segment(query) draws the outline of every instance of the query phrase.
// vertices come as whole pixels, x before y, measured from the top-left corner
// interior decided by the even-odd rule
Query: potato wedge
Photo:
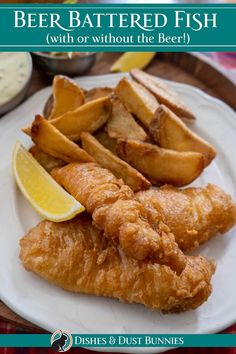
[[[131,113],[128,112],[126,108],[123,104],[118,97],[114,97],[111,99],[112,105],[112,113],[107,123],[106,129],[110,137],[115,138],[126,138],[135,139],[143,141],[147,140],[147,135],[141,126],[138,125]]]
[[[151,181],[154,185],[169,184],[176,186],[183,186],[190,183],[200,175],[204,168],[204,159],[202,154],[195,152],[178,152],[161,148],[151,144],[142,142],[135,140],[129,140],[119,139],[117,145],[117,152],[120,157],[129,163]]]
[[[106,148],[111,151],[114,155],[117,155],[116,150],[117,140],[113,138],[110,137],[107,133],[107,132],[102,129],[97,131],[94,134],[95,138]]]
[[[31,126],[29,126],[21,129],[23,133],[24,132],[26,135],[31,136]]]
[[[144,125],[144,126],[148,127],[152,119],[155,112],[159,105],[156,99],[146,88],[139,84],[134,81],[128,80],[127,78],[123,78],[118,84],[115,89],[116,94],[129,111],[135,115]]]
[[[58,129],[62,134],[67,136],[70,140],[74,141],[78,141],[80,139],[80,135],[82,131],[94,132],[102,126],[108,119],[111,113],[111,103],[109,98],[102,98],[89,102],[83,105],[76,110],[68,112],[61,116],[57,118],[50,121],[50,123]]]
[[[52,111],[54,99],[53,96],[53,94],[51,94],[45,104],[43,111],[43,116],[47,119],[49,118]]]
[[[87,102],[103,97],[107,97],[111,95],[114,91],[112,88],[108,87],[99,87],[87,91],[85,95],[85,102]]]
[[[131,76],[138,82],[147,88],[157,99],[159,103],[164,104],[179,116],[179,117],[188,121],[191,121],[196,119],[195,115],[191,112],[187,106],[183,103],[181,99],[171,88],[158,78],[146,73],[141,70],[137,69],[133,69],[131,72]]]
[[[46,171],[50,172],[55,168],[64,166],[66,164],[65,161],[61,160],[50,155],[41,150],[36,144],[29,149],[29,151],[33,156]]]
[[[183,151],[189,151],[202,153],[204,157],[204,163],[206,168],[216,156],[216,152],[215,148],[193,132],[182,122],[180,118],[164,105],[160,105],[160,106],[155,113],[154,118],[150,125],[149,130],[152,137],[156,143],[160,146],[164,148],[182,152]]]
[[[56,158],[58,158],[68,163],[73,162],[89,162],[94,160],[89,154],[82,149],[76,144],[71,141],[67,138],[58,130],[45,119],[41,116],[37,115],[32,125],[31,132],[31,137],[34,143],[42,149],[46,153]]]
[[[151,185],[149,181],[140,173],[124,161],[120,159],[120,158],[116,156],[102,145],[89,133],[83,132],[81,135],[82,146],[85,151],[89,154],[94,157],[94,158],[101,166],[110,170],[117,178],[121,178],[128,186],[136,192],[141,190],[148,189]]]
[[[49,119],[53,119],[58,117],[68,112],[76,109],[80,106],[85,103],[85,98],[83,93],[79,86],[71,79],[65,76],[58,75],[54,77],[53,84],[53,99],[49,98],[48,102],[46,104],[44,111]],[[51,107],[51,112],[50,110]]]

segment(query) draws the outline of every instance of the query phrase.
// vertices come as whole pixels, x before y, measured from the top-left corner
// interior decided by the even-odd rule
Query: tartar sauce
[[[0,106],[6,103],[16,96],[24,87],[27,82],[29,78],[30,72],[30,66],[29,59],[27,53],[19,52],[12,53],[10,52],[2,52],[0,55]]]

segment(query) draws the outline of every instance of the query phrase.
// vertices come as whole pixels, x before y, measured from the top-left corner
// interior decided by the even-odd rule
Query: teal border
[[[87,348],[94,347],[98,348],[109,347],[148,347],[189,347],[236,347],[236,334],[160,334],[94,334],[90,335],[80,334],[73,334],[73,347],[82,347]],[[51,346],[50,342],[51,338],[51,334],[0,334],[0,347],[42,347],[47,348]],[[146,343],[146,339],[147,337],[152,339],[153,343]],[[157,341],[160,343],[157,345]]]
[[[2,23],[2,36],[0,36],[0,51],[52,51],[56,49],[59,51],[111,51],[115,52],[124,51],[132,51],[136,52],[149,51],[171,51],[175,52],[180,51],[236,51],[236,38],[234,29],[236,21],[236,4],[169,4],[165,5],[161,4],[124,4],[60,4],[62,5],[54,4],[1,4],[0,9],[5,11],[0,12],[0,31]],[[45,41],[45,33],[44,29],[15,29],[10,26],[10,14],[11,10],[33,10],[37,11],[62,10],[78,10],[91,12],[91,10],[98,9],[102,11],[109,10],[117,10],[118,12],[122,10],[127,10],[127,12],[144,10],[149,11],[157,11],[164,10],[166,15],[171,16],[172,10],[184,10],[192,12],[197,10],[201,11],[205,10],[207,11],[214,10],[220,17],[221,15],[219,28],[215,29],[203,29],[197,33],[191,32],[192,41],[189,45],[183,44],[139,44],[135,43],[130,45],[116,44],[73,44],[47,45]],[[189,29],[174,29],[168,23],[165,28],[157,30],[152,33],[156,35],[157,31],[165,33],[171,31],[171,35],[179,35],[184,31],[189,32]],[[121,35],[125,35],[125,29],[116,28],[113,35],[118,35],[122,31]],[[97,29],[89,29],[90,36],[98,34]],[[141,33],[139,29],[135,29],[132,33],[136,34]],[[85,34],[86,30],[80,29],[81,35]],[[35,38],[39,39],[40,43],[36,43]],[[131,29],[126,29],[127,35],[129,31]],[[54,29],[55,36],[57,31]],[[105,27],[101,30],[105,31]],[[217,38],[217,43],[214,42]]]

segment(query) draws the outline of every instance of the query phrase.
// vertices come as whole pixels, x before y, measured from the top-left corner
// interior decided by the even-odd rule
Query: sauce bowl
[[[102,53],[98,53],[94,52],[81,56],[71,58],[62,56],[53,56],[49,54],[41,52],[33,52],[32,55],[35,63],[41,70],[47,74],[52,75],[62,74],[64,75],[71,76],[82,75],[88,71],[95,64],[97,60],[101,57]]]
[[[27,55],[27,59],[28,65],[25,82],[22,87],[14,96],[8,98],[10,99],[0,105],[0,116],[11,110],[17,106],[25,97],[29,87],[31,79],[33,66],[32,63],[32,59],[30,54],[28,53],[24,53]],[[0,94],[1,96],[1,91]]]

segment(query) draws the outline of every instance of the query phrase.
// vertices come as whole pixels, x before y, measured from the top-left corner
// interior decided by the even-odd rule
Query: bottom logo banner
[[[82,347],[87,348],[91,347],[96,348],[109,347],[113,348],[118,347],[176,347],[236,347],[236,334],[90,334],[72,334],[65,330],[61,329],[56,331],[52,334],[0,334],[0,347],[38,347],[51,348],[56,352],[66,352],[72,347]]]

